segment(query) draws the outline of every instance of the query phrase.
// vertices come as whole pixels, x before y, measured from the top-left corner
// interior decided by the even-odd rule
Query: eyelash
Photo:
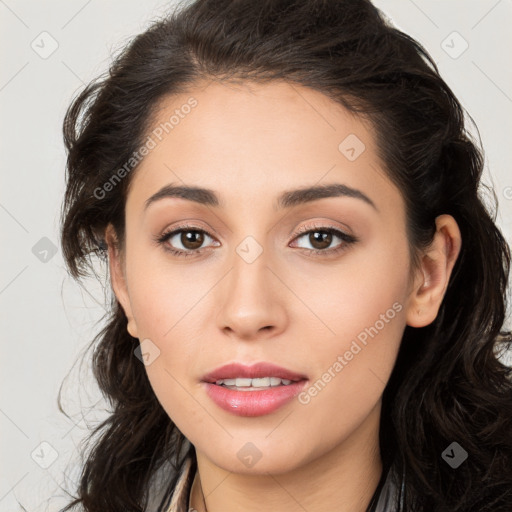
[[[332,234],[344,241],[338,247],[331,249],[312,249],[300,248],[311,254],[334,255],[343,251],[349,246],[357,242],[358,238],[343,232],[333,227],[327,226],[308,226],[299,229],[293,240],[311,232],[319,232]],[[185,231],[198,232],[205,234],[211,238],[213,238],[208,232],[195,226],[185,224],[176,227],[155,237],[155,241],[159,244],[163,246],[164,250],[178,257],[187,257],[202,254],[206,248],[185,251],[171,248],[166,242],[175,235]]]

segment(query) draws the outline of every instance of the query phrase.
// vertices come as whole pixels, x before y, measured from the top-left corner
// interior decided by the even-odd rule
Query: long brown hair
[[[436,320],[424,328],[406,327],[397,361],[384,393],[380,433],[382,462],[397,475],[405,474],[405,510],[463,512],[512,511],[512,370],[498,359],[497,349],[510,347],[511,332],[502,332],[511,252],[495,222],[496,196],[480,183],[483,166],[482,150],[467,130],[464,109],[439,74],[434,61],[417,41],[390,25],[369,0],[198,0],[176,8],[137,37],[118,55],[107,74],[91,83],[73,100],[64,119],[64,135],[67,154],[67,185],[62,212],[62,250],[71,275],[77,279],[90,274],[95,256],[105,261],[104,229],[112,222],[122,245],[124,237],[124,209],[127,190],[136,166],[110,191],[94,194],[124,165],[143,142],[154,108],[165,96],[187,90],[200,80],[284,80],[318,90],[356,114],[367,117],[375,128],[379,157],[385,162],[389,178],[400,188],[406,203],[409,244],[415,250],[426,247],[432,239],[436,215],[452,214],[461,229],[462,247]],[[102,392],[112,407],[111,415],[90,434],[98,437],[84,464],[77,496],[63,511],[80,504],[88,512],[120,512],[144,510],[148,486],[161,465],[169,462],[179,471],[186,457],[195,457],[193,447],[181,454],[184,438],[157,401],[141,362],[133,355],[139,341],[127,334],[127,320],[118,302],[113,297],[103,330],[92,340],[94,374]],[[454,440],[468,452],[468,459],[455,470],[440,455]],[[173,493],[176,475],[168,481],[167,495]]]

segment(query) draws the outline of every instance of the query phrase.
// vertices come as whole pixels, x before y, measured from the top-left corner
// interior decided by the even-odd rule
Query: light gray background
[[[0,139],[1,161],[0,218],[2,237],[0,288],[0,309],[2,316],[2,339],[0,415],[0,511],[24,510],[16,503],[16,497],[27,511],[57,510],[65,504],[58,485],[76,479],[78,467],[74,462],[78,444],[87,432],[87,426],[102,418],[98,394],[87,368],[74,368],[66,382],[64,405],[73,418],[73,423],[57,410],[56,399],[60,385],[82,350],[99,330],[104,294],[99,286],[90,281],[86,290],[79,288],[66,274],[59,246],[58,232],[59,212],[64,189],[64,154],[61,131],[62,118],[71,98],[88,82],[106,69],[112,57],[131,37],[145,28],[150,20],[163,14],[169,1],[71,0],[36,1],[0,0],[0,43],[2,62],[0,70]],[[512,233],[512,177],[509,164],[512,129],[512,70],[510,66],[512,0],[377,0],[376,5],[384,10],[397,26],[419,40],[434,57],[443,76],[472,116],[480,130],[486,158],[485,182],[494,186],[500,202],[498,221],[509,241]],[[59,46],[48,56],[53,44]],[[95,404],[91,412],[84,407]],[[51,245],[57,249],[52,257]]]

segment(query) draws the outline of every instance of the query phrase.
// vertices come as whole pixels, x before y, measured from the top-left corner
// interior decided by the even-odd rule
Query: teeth
[[[216,385],[223,385],[227,387],[246,388],[260,388],[275,387],[281,385],[289,385],[292,381],[287,379],[283,379],[274,377],[266,377],[262,378],[253,378],[255,379],[247,378],[221,379],[216,381]]]

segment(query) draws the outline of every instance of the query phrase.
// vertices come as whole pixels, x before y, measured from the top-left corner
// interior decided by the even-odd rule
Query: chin
[[[245,437],[243,441],[231,440],[228,446],[224,446],[212,453],[204,452],[207,458],[217,466],[227,471],[238,474],[251,475],[267,475],[268,473],[276,475],[289,472],[298,468],[315,458],[313,454],[302,453],[294,446],[290,446],[283,449],[283,445],[277,442],[275,446],[268,440],[264,443],[259,443],[256,438],[254,442],[250,441]]]

